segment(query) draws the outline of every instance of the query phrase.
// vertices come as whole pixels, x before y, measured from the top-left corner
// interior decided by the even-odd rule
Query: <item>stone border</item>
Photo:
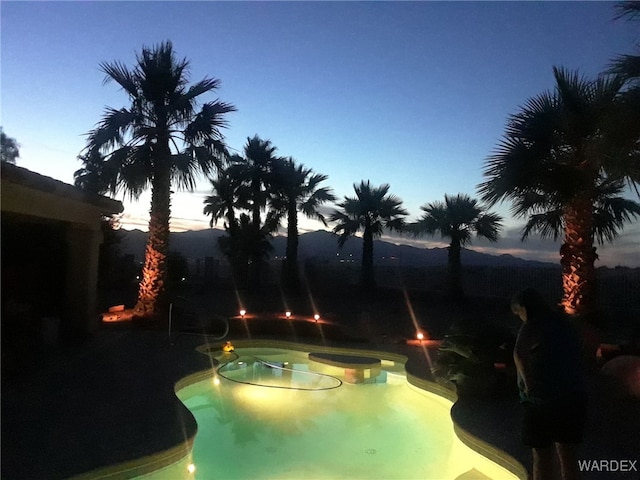
[[[148,474],[186,459],[191,455],[195,436],[167,450],[118,464],[103,467],[78,475],[72,477],[68,480],[94,480],[98,479],[121,480],[126,480]]]

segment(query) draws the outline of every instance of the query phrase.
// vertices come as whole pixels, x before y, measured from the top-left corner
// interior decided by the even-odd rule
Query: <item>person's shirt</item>
[[[581,343],[575,329],[561,315],[550,315],[548,318],[525,322],[520,329],[514,353],[519,377],[518,381],[523,401],[538,402],[552,401],[577,395],[583,395],[585,390],[584,374],[582,360]]]

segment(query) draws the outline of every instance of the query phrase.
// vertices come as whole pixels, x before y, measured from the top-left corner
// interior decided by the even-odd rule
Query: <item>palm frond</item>
[[[636,0],[627,0],[625,1],[617,2],[614,7],[616,10],[615,20],[627,17],[629,20],[635,20],[640,19],[640,3]]]
[[[103,85],[113,80],[117,83],[128,93],[130,97],[136,97],[138,94],[137,84],[134,73],[128,70],[128,69],[122,62],[114,61],[116,62],[108,63],[104,62],[100,64],[100,69],[105,73],[105,77],[103,81]]]
[[[553,238],[553,240],[557,240],[563,230],[564,223],[562,210],[558,209],[559,210],[550,210],[546,212],[537,214],[532,214],[523,228],[521,235],[521,241],[526,240],[530,234],[534,232],[539,234],[543,238]]]

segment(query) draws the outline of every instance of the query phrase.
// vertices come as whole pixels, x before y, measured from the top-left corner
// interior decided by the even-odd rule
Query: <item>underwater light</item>
[[[214,385],[218,385],[220,384],[220,380],[219,377],[214,377],[213,380]]]
[[[191,463],[187,466],[187,469],[188,473],[193,474],[196,470],[195,464]]]

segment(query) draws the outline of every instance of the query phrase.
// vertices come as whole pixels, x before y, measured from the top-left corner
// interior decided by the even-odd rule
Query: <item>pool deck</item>
[[[125,327],[104,326],[84,343],[70,347],[57,347],[32,353],[38,358],[38,367],[26,376],[2,384],[2,437],[1,478],[5,480],[20,479],[67,479],[105,466],[133,460],[174,447],[194,435],[196,426],[192,416],[174,395],[174,384],[186,375],[212,367],[209,358],[194,349],[205,342],[202,337],[184,336],[172,347],[164,331]],[[640,469],[640,401],[611,398],[598,377],[592,377],[591,415],[586,438],[579,451],[579,459],[609,459],[638,461],[636,468]],[[530,454],[519,442],[520,409],[515,399],[489,400],[468,400],[460,400],[452,409],[453,417],[465,430],[505,451],[529,468]],[[348,343],[336,341],[330,345],[400,353],[408,358],[407,371],[419,378],[430,378],[428,364],[422,349],[398,343]],[[605,478],[638,478],[638,472],[618,473]],[[601,472],[584,473],[584,479],[603,478]],[[311,344],[307,339],[297,339]]]

